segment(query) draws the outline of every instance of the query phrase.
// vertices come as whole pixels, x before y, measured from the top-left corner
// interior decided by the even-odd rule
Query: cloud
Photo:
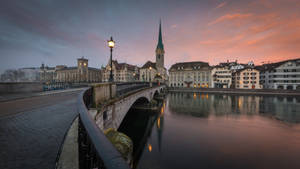
[[[173,29],[177,28],[177,26],[178,25],[174,24],[172,25],[171,26],[172,30]]]
[[[223,2],[219,4],[215,9],[218,9],[224,7],[227,3],[228,2]]]
[[[241,13],[235,13],[233,14],[227,14],[220,17],[213,21],[208,23],[209,26],[222,22],[234,20],[239,20],[248,18],[254,15],[250,13],[243,14]]]

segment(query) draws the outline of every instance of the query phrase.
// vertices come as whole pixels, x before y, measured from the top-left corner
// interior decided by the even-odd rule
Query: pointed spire
[[[164,47],[163,48],[162,38],[161,25],[161,20],[160,18],[159,30],[159,34],[157,48],[158,50],[158,48],[163,49]]]

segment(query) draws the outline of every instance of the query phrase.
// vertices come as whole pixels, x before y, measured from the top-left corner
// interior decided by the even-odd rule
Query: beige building
[[[172,87],[186,87],[203,88],[207,88],[211,87],[211,69],[208,63],[206,62],[180,62],[182,63],[177,63],[171,66],[169,70],[169,86]]]
[[[260,73],[257,69],[253,68],[245,68],[247,69],[242,69],[235,72],[233,74],[232,80],[233,88],[242,89],[261,89],[261,86],[259,82],[260,80]]]
[[[77,66],[75,67],[68,67],[63,65],[59,65],[55,67],[56,76],[55,81],[58,82],[67,82],[71,83],[78,82],[100,82],[101,80],[101,73],[100,69],[99,69],[88,67],[88,59],[86,59],[83,57],[78,59],[77,60]]]
[[[112,63],[112,70],[114,82],[129,82],[138,81],[139,79],[139,67],[125,63],[118,63],[118,61],[117,60],[113,60]],[[109,62],[106,66],[102,71],[102,77],[103,81],[108,82],[110,77],[110,60]]]
[[[230,88],[230,87],[232,83],[232,71],[231,71],[229,66],[223,66],[217,65],[219,66],[214,66],[212,70],[211,71],[211,82],[212,88]]]
[[[154,80],[155,76],[157,75],[158,71],[156,67],[156,64],[150,61],[147,61],[142,67],[140,70],[140,81],[145,82],[155,81]]]
[[[42,64],[39,71],[40,81],[43,82],[54,82],[56,80],[56,76],[57,76],[55,67],[50,67],[46,66],[43,64]]]

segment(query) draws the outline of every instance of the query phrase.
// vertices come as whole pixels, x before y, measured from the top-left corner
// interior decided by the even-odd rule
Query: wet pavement
[[[72,122],[77,115],[76,106],[76,102],[79,91],[60,93],[51,95],[28,98],[5,102],[0,102],[0,168],[7,169],[54,169],[57,155],[65,134],[69,128]]]

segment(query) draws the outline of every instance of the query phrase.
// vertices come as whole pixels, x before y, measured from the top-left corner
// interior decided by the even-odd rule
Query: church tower
[[[77,61],[78,65],[77,66],[77,70],[79,75],[79,79],[76,80],[83,81],[87,81],[88,79],[88,59],[85,59],[83,56],[82,58],[78,58]]]
[[[163,44],[162,39],[161,25],[161,21],[160,20],[159,29],[159,33],[158,42],[156,50],[156,67],[159,68],[164,68],[164,53],[165,53]]]

